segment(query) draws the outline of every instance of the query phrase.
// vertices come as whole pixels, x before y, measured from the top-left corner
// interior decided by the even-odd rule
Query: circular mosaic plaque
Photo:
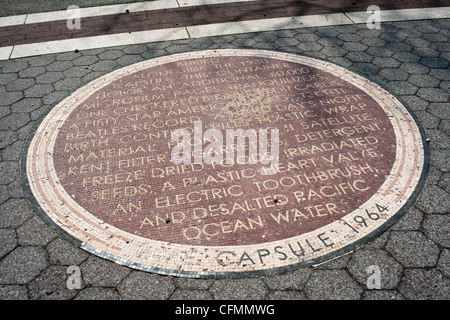
[[[170,275],[211,278],[257,276],[292,270],[300,267],[318,264],[340,256],[371,240],[397,221],[414,202],[423,185],[427,171],[428,155],[423,132],[415,118],[401,102],[373,82],[342,67],[316,59],[278,52],[246,50],[218,50],[184,53],[141,62],[102,76],[74,92],[49,111],[29,139],[22,158],[22,175],[29,199],[44,220],[67,239],[89,252],[133,268]]]

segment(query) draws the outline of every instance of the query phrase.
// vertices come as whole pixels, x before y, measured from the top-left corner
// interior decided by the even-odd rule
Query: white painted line
[[[401,21],[412,20],[435,19],[450,18],[450,7],[440,7],[436,8],[412,9],[388,10],[380,10],[380,22]],[[368,18],[372,14],[365,12],[350,12],[346,14],[350,19],[356,23],[366,23]]]
[[[275,18],[236,22],[219,23],[206,25],[192,26],[187,27],[189,33],[192,38],[223,35],[240,33],[269,31],[310,27],[353,24],[353,23],[344,13],[339,13],[335,14],[315,15],[297,17]]]
[[[203,5],[211,5],[225,3],[252,2],[260,0],[158,0],[156,1],[150,1],[125,4],[110,5],[93,7],[81,8],[80,9],[81,18],[100,16],[125,13],[127,9],[130,12],[138,12],[165,9]],[[60,11],[44,12],[25,15],[12,16],[0,18],[0,27],[17,25],[20,24],[27,24],[47,22],[53,21],[66,20],[70,18],[70,14],[65,10]]]
[[[10,57],[11,53],[13,49],[13,46],[9,46],[7,47],[1,47],[0,50],[0,60],[8,60]]]
[[[24,24],[27,16],[26,14],[22,15],[18,15],[14,16],[2,17],[0,19],[0,27],[4,27],[18,25]]]
[[[30,44],[18,45],[14,46],[11,57],[11,59],[25,57],[47,54],[74,51],[75,49],[84,50],[135,44],[171,40],[188,39],[189,37],[185,28],[172,28],[170,29],[166,29],[116,34],[82,38],[70,39]]]
[[[80,9],[81,18],[125,13],[127,9],[131,12],[149,11],[161,9],[178,8],[177,0],[158,0],[160,1],[140,2],[127,4],[123,4],[103,6],[83,8]],[[45,12],[41,13],[29,14],[25,24],[62,20],[70,19],[70,14],[65,10],[63,11]]]
[[[201,5],[212,5],[216,4],[231,3],[246,2],[261,1],[259,0],[178,0],[178,3],[180,7],[196,6]]]

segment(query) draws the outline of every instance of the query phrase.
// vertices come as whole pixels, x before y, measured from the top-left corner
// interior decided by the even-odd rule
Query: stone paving
[[[450,86],[450,19],[387,23],[383,23],[380,30],[369,30],[366,25],[338,26],[231,35],[180,41],[173,41],[55,54],[0,62],[0,299],[172,299],[296,299],[350,299],[354,300],[423,299],[450,299],[449,209],[450,205],[450,106],[449,102]],[[322,265],[268,277],[233,280],[204,280],[168,277],[134,270],[94,256],[76,247],[56,234],[39,218],[25,198],[19,172],[19,161],[25,141],[35,123],[43,113],[75,89],[95,78],[121,67],[143,60],[176,53],[217,48],[241,48],[266,49],[306,55],[330,61],[367,76],[401,98],[412,108],[425,128],[431,151],[431,166],[426,185],[417,203],[391,229],[358,250]],[[72,265],[80,266],[83,288],[74,290],[67,289],[67,268]],[[381,289],[367,289],[367,266],[378,265],[381,271]]]

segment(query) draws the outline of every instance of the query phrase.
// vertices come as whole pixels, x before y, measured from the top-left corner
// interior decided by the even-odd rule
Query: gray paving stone
[[[176,287],[182,289],[200,289],[204,290],[209,288],[212,284],[213,280],[196,279],[186,278],[182,277],[184,278],[173,278],[173,281]]]
[[[436,167],[440,170],[444,172],[450,172],[450,157],[448,157],[448,150],[444,149],[442,150],[432,150],[432,154],[434,154],[434,155],[431,159],[431,164]],[[427,210],[425,206],[420,210]],[[439,205],[436,211],[439,211]],[[436,191],[440,192],[440,189]],[[430,210],[434,212],[434,209]],[[440,196],[437,198],[441,198]]]
[[[0,73],[0,85],[6,85],[13,81],[17,79],[18,77],[17,73]]]
[[[256,42],[265,43],[270,43],[274,42],[277,38],[276,36],[269,32],[263,32],[255,35],[253,38]],[[214,41],[214,38],[210,40]]]
[[[86,285],[98,286],[102,286],[109,287],[118,285],[125,277],[129,274],[130,270],[117,264],[113,262],[109,261],[93,256],[89,256],[89,259],[80,265],[80,270],[83,278]]]
[[[45,67],[47,71],[54,72],[61,72],[66,70],[72,67],[73,65],[72,61],[56,61],[50,64]]]
[[[15,91],[11,92],[3,92],[2,95],[2,99],[0,99],[0,105],[3,106],[8,106],[18,101],[23,97],[23,93],[19,91]],[[1,124],[0,127],[1,129]]]
[[[356,51],[358,52],[351,52],[347,53],[345,57],[351,61],[356,62],[365,62],[367,63],[372,61],[374,57],[364,52],[360,52]]]
[[[117,288],[122,300],[164,300],[169,298],[173,294],[175,287],[171,279],[168,277],[142,272],[133,271]]]
[[[430,70],[429,68],[425,66],[418,63],[408,63],[406,62],[401,64],[400,69],[410,74],[425,74],[429,72]]]
[[[42,102],[41,99],[37,98],[24,98],[12,105],[11,106],[11,111],[14,113],[25,113],[30,112],[42,106]]]
[[[0,119],[10,114],[11,114],[11,110],[9,106],[0,106]]]
[[[43,270],[48,266],[46,251],[42,247],[32,246],[20,246],[15,249],[0,261],[0,270],[3,270],[0,274],[0,284],[26,284],[35,278]]]
[[[337,47],[341,46],[344,42],[343,41],[333,37],[326,37],[324,38],[319,38],[321,39],[317,41],[318,43],[325,47],[331,47],[329,46]],[[342,48],[340,48],[343,50],[346,50]]]
[[[93,64],[98,61],[99,61],[99,58],[95,56],[82,56],[71,61],[76,66],[88,66]]]
[[[438,130],[440,130],[448,135],[450,135],[450,120],[442,120],[438,128],[440,129]],[[447,191],[449,192],[448,189]]]
[[[68,95],[70,91],[66,90],[61,90],[59,91],[54,91],[44,96],[43,96],[42,100],[45,105],[51,105],[56,103],[57,102],[58,102]]]
[[[252,39],[240,38],[242,39],[237,39],[231,42],[231,44],[237,47],[244,48],[250,47],[256,43],[257,42]],[[166,49],[167,51],[170,47]]]
[[[403,42],[388,42],[385,47],[388,49],[392,50],[401,54],[402,51],[406,51],[407,52],[412,50],[413,48],[413,46]]]
[[[30,87],[35,83],[34,79],[30,78],[20,78],[16,80],[7,84],[5,88],[9,91],[21,91],[26,89]]]
[[[5,201],[9,199],[10,196],[8,190],[7,186],[3,185],[1,185],[0,188],[0,204],[4,203]]]
[[[362,286],[366,286],[368,290],[367,285],[369,278],[372,274],[368,268],[372,266],[377,266],[380,270],[380,289],[394,289],[398,284],[402,275],[403,267],[396,261],[388,255],[385,251],[379,250],[358,250],[353,253],[352,258],[348,265],[348,271]]]
[[[72,298],[76,295],[77,291],[68,289],[67,284],[67,276],[66,272],[67,268],[60,266],[49,266],[46,270],[42,271],[40,275],[30,282],[28,286],[30,299],[35,300],[67,300]]]
[[[5,131],[7,130],[6,127],[7,122],[1,122],[0,120],[0,149],[4,148],[10,144],[17,140],[17,133],[13,131]],[[0,166],[1,168],[1,164]]]
[[[363,299],[364,300],[405,300],[402,295],[397,292],[393,290],[369,290],[371,291],[366,291],[365,295]]]
[[[75,300],[120,300],[120,296],[119,295],[114,288],[91,287],[90,287],[82,289],[79,293],[78,293],[74,299]]]
[[[420,60],[420,56],[411,52],[396,52],[392,57],[402,62],[417,62]]]
[[[432,103],[428,106],[427,111],[439,118],[442,119],[450,119],[450,103],[446,102],[444,103]]]
[[[18,240],[20,245],[38,245],[45,246],[58,235],[50,229],[40,218],[36,216],[26,222],[20,227],[17,230]]]
[[[336,46],[325,46],[320,52],[324,54],[329,57],[337,56],[335,57],[341,57],[345,56],[348,52],[348,51],[340,47]]]
[[[34,216],[34,214],[31,207],[25,199],[16,199],[12,198],[0,205],[0,228],[15,228],[21,225],[32,217]]]
[[[416,111],[415,113],[419,118],[420,122],[423,126],[424,128],[429,129],[437,129],[441,120],[441,119],[438,118],[430,114],[429,112],[425,111]]]
[[[449,52],[450,50],[450,43],[448,42],[435,42],[429,47],[431,47],[441,52]]]
[[[441,271],[444,276],[448,278],[450,275],[450,251],[449,249],[445,249],[443,250],[442,251],[438,262],[437,269],[439,269]]]
[[[155,57],[165,56],[163,55],[167,54],[165,50],[161,49],[162,50],[149,50],[141,54],[142,57],[147,60],[150,59],[157,58]]]
[[[195,290],[190,290],[176,289],[174,293],[170,296],[169,300],[212,300],[212,296],[211,295],[208,291],[204,290],[199,290],[193,289]]]
[[[450,281],[446,278],[438,271],[434,269],[429,270],[419,269],[410,269],[405,271],[405,275],[403,278],[402,282],[399,286],[399,290],[407,299],[418,300],[448,300],[450,297]]]
[[[40,84],[41,83],[53,83],[63,78],[64,76],[65,75],[61,72],[47,72],[35,78],[36,83]]]
[[[429,75],[440,80],[448,80],[450,77],[450,70],[448,69],[431,69],[429,73]]]
[[[36,56],[25,59],[29,64],[29,65],[33,67],[36,66],[45,66],[55,61],[56,59],[55,55],[43,55],[41,56]]]
[[[419,87],[424,88],[432,87],[436,87],[438,86],[440,81],[428,75],[411,75],[408,79],[407,81]]]
[[[257,300],[264,299],[268,293],[268,289],[264,283],[261,279],[253,278],[248,278],[246,279],[218,280],[216,280],[210,288],[210,292],[215,300]]]
[[[417,111],[425,111],[429,104],[429,102],[415,95],[405,95],[407,96],[402,96],[402,98],[406,103],[408,106],[412,108],[412,110]]]
[[[392,58],[376,57],[375,57],[372,62],[374,64],[380,67],[391,68],[397,68],[400,64],[400,62]]]
[[[137,55],[127,55],[119,58],[115,60],[118,64],[120,66],[125,66],[133,64],[144,60],[144,59],[141,55]]]
[[[409,28],[405,28],[405,29],[400,30],[397,34],[398,37],[403,38],[417,38],[422,36],[422,32],[418,30]]]
[[[447,192],[450,193],[450,173],[443,173],[440,180],[438,184],[439,186],[440,187]]]
[[[326,270],[333,269],[344,269],[347,265],[349,261],[351,258],[352,254],[351,253],[339,257],[332,260],[319,265],[314,267],[314,268],[319,269],[328,269]]]
[[[366,75],[374,75],[378,74],[380,68],[370,63],[359,62],[357,63],[352,64],[352,70],[362,73]]]
[[[2,160],[5,161],[19,161],[23,148],[23,141],[17,141],[11,144],[1,151]]]
[[[295,37],[297,35],[297,31],[295,30],[277,30],[272,32],[273,35],[280,38],[281,37]]]
[[[388,80],[405,80],[407,79],[409,75],[405,72],[399,69],[393,68],[383,68],[382,70],[381,68],[379,75],[383,77]]]
[[[98,55],[99,59],[104,60],[113,60],[118,58],[124,55],[123,51],[119,50],[107,50],[102,53]]]
[[[276,291],[271,291],[267,297],[267,300],[308,300],[304,293],[296,291],[290,290],[284,291],[274,290]]]
[[[74,66],[64,71],[63,74],[64,76],[59,79],[57,80],[59,84],[59,82],[58,80],[62,81],[66,80],[64,79],[65,77],[72,78],[79,78],[84,76],[92,72],[90,66]],[[56,85],[58,84],[55,84],[55,87],[58,91],[60,88]]]
[[[303,269],[303,268],[292,272],[284,274],[280,274],[272,276],[266,277],[265,276],[264,281],[268,287],[272,290],[302,290],[310,276],[311,272],[311,269]]]
[[[430,44],[430,42],[425,39],[416,37],[417,38],[406,38],[404,42],[411,45],[416,48],[419,47],[428,47]]]
[[[2,244],[0,247],[0,258],[1,258],[13,250],[17,245],[18,244],[16,234],[14,229],[0,229],[0,243]]]
[[[188,45],[184,44],[177,44],[179,45],[174,44],[176,45],[171,45],[164,49],[170,54],[179,53],[180,53],[192,50]]]
[[[301,50],[306,52],[313,51],[320,51],[323,47],[323,46],[316,42],[301,42],[296,46],[292,48],[297,48]]]
[[[441,58],[433,57],[423,57],[420,59],[420,63],[428,67],[433,68],[439,68],[444,69],[448,67],[449,66],[449,62]]]
[[[72,51],[70,52],[66,52],[57,54],[55,58],[58,61],[70,61],[82,56],[83,55],[79,52],[76,52]],[[53,70],[48,70],[48,69],[46,70],[51,71]]]
[[[429,165],[429,170],[425,185],[426,185],[426,188],[429,185],[437,185],[439,181],[442,174],[440,170],[434,166],[432,164],[430,167]]]
[[[307,30],[302,30],[306,32],[298,34],[293,38],[297,39],[300,42],[318,42],[319,38],[320,39],[318,35],[305,31]],[[299,29],[298,31],[300,31]]]
[[[33,78],[44,73],[47,70],[43,67],[39,66],[35,67],[29,67],[19,72],[18,74],[20,78]]]
[[[399,262],[405,267],[415,267],[419,268],[435,266],[436,265],[439,253],[439,249],[437,245],[425,237],[421,232],[415,231],[392,231],[389,239],[386,245],[386,250]]]
[[[438,130],[432,129],[428,129],[426,132],[428,137],[430,141],[429,145],[432,150],[435,149],[445,149],[450,148],[450,140],[447,134],[444,133]]]
[[[295,46],[300,43],[300,41],[294,38],[278,38],[274,43],[279,46],[283,47],[290,46]]]
[[[22,60],[18,59],[20,60],[15,60],[9,61],[9,63],[4,66],[1,71],[4,73],[19,72],[29,67],[29,65],[27,61]]]
[[[0,285],[0,300],[28,300],[27,288],[25,286],[13,285]]]
[[[386,58],[391,57],[394,53],[394,51],[386,48],[384,47],[369,47],[366,51],[366,53],[375,56],[373,57]]]
[[[413,95],[418,91],[418,87],[410,83],[403,81],[388,81],[386,85],[388,89],[392,91],[394,93],[400,95]]]
[[[118,66],[117,62],[114,60],[101,60],[95,63],[96,64],[91,65],[92,70],[97,71],[111,71]]]
[[[434,57],[438,57],[440,54],[440,52],[430,47],[416,47],[411,51],[414,53],[422,57],[430,58]]]
[[[18,164],[12,161],[3,161],[1,162],[0,163],[0,185],[4,184],[3,185],[11,183],[14,179],[15,175],[18,174]]]
[[[10,131],[14,131],[24,126],[30,122],[31,120],[29,113],[12,113],[7,116],[0,119],[0,126],[1,130]],[[1,177],[0,180],[1,182]]]
[[[387,42],[385,40],[375,37],[364,37],[361,42],[364,44],[368,45],[370,47],[382,47],[386,46]],[[370,31],[372,31],[371,29]]]
[[[314,300],[351,300],[360,299],[363,292],[363,290],[354,280],[353,281],[345,270],[315,270],[308,281],[304,290],[307,297]]]
[[[444,247],[450,247],[450,217],[446,214],[430,214],[425,216],[425,218],[422,224],[424,234],[430,238],[434,242]]]
[[[59,82],[54,83],[54,86],[55,90],[66,90],[70,91],[75,89],[81,86],[81,79],[79,78],[73,78],[65,77],[65,78],[58,81]]]
[[[24,93],[25,97],[37,98],[41,98],[55,90],[52,84],[38,84],[25,90]]]
[[[205,50],[206,49],[210,46],[214,44],[215,43],[211,40],[207,38],[202,38],[200,39],[196,39],[189,43],[189,46],[194,49],[201,49]],[[139,52],[139,54],[143,53],[145,50],[141,51],[143,52]],[[253,39],[255,42],[257,41],[253,38]]]
[[[59,237],[47,245],[47,249],[49,256],[50,263],[56,265],[64,265],[68,266],[73,265],[78,265],[88,258],[88,253],[63,239]]]

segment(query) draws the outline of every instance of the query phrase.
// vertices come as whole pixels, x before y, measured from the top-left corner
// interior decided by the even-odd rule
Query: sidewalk
[[[181,6],[178,0],[174,8],[139,11],[82,18],[80,30],[67,30],[65,19],[50,21],[48,17],[40,22],[27,24],[25,19],[38,16],[27,15],[20,24],[18,17],[0,20],[8,26],[0,24],[0,134],[0,300],[13,299],[226,299],[343,299],[364,300],[405,299],[409,300],[430,299],[446,300],[450,298],[449,242],[450,174],[449,150],[450,120],[449,88],[450,17],[419,16],[421,12],[436,15],[436,11],[428,11],[423,8],[444,6],[440,1],[422,1],[411,7],[407,1],[393,5],[386,1],[380,4],[381,10],[398,10],[421,9],[417,11],[398,11],[382,22],[380,31],[368,29],[364,19],[353,12],[364,12],[371,3],[344,1],[337,6],[325,1],[310,1],[299,9],[295,1],[252,1],[201,6]],[[385,233],[356,251],[322,265],[268,277],[231,280],[203,280],[169,277],[134,270],[94,256],[76,247],[56,234],[39,218],[25,198],[19,172],[19,161],[25,141],[35,123],[46,111],[72,91],[100,76],[136,62],[176,53],[220,48],[240,48],[273,50],[310,56],[332,62],[367,76],[401,98],[414,110],[430,139],[431,165],[426,185],[418,201],[401,220]],[[68,290],[66,268],[72,265],[80,266],[83,287],[79,290]],[[368,289],[366,268],[371,265],[380,265],[382,290]],[[99,37],[142,32],[153,37],[151,42],[144,37],[99,41]],[[338,20],[328,19],[332,13],[340,16]],[[90,42],[69,42],[91,38]],[[63,47],[55,44],[70,41]],[[215,30],[210,23],[221,25]],[[438,9],[441,15],[449,11]]]

